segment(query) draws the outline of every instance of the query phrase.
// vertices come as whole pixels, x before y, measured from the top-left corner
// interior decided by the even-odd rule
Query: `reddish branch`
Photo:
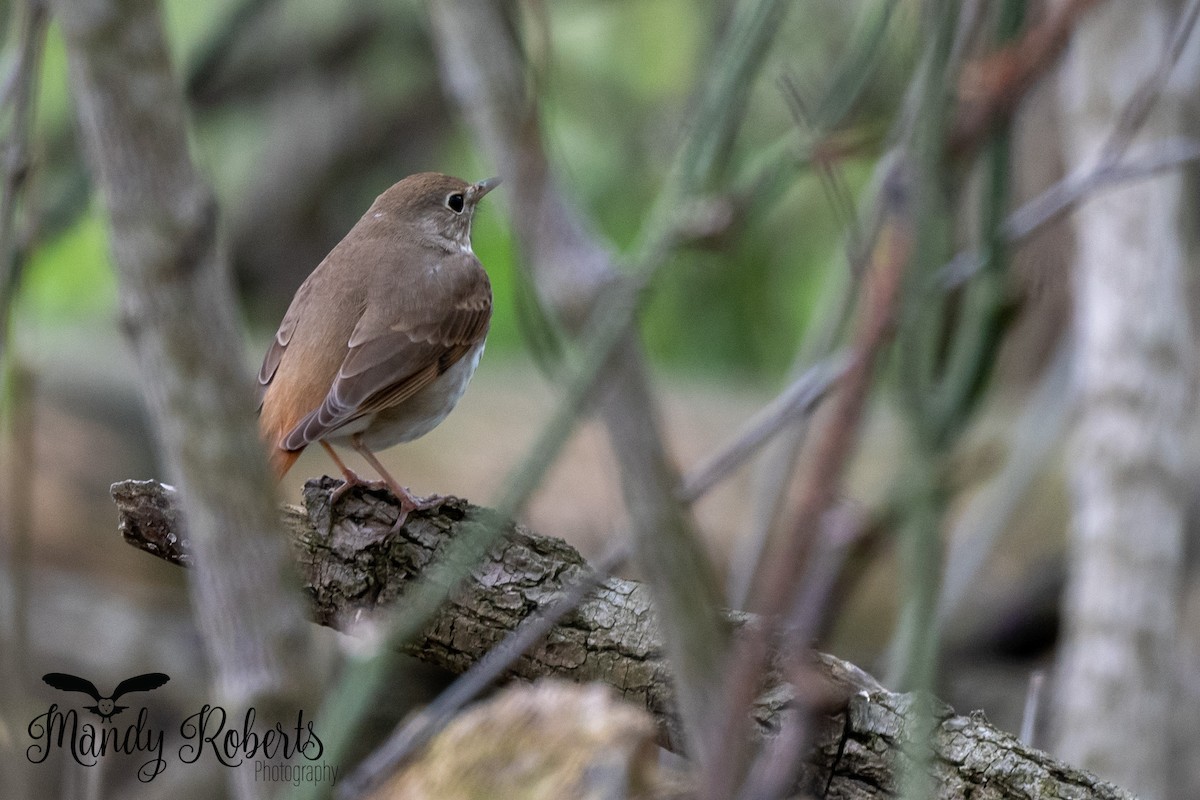
[[[913,241],[908,192],[899,169],[891,174],[883,190],[885,214],[863,283],[859,319],[851,350],[851,361],[830,402],[829,416],[814,440],[802,483],[802,490],[793,514],[797,527],[760,563],[755,593],[749,607],[764,620],[762,624],[746,626],[733,656],[734,662],[728,674],[728,700],[721,726],[715,726],[715,742],[746,742],[747,710],[752,704],[769,661],[773,631],[771,623],[786,615],[798,597],[803,577],[822,519],[833,504],[842,474],[853,447],[880,352],[891,338],[906,266],[911,255]],[[739,771],[719,762],[704,782],[707,786],[716,788],[722,779],[735,779]],[[723,751],[733,758],[733,748],[726,745]]]
[[[968,62],[963,68],[958,85],[958,105],[949,136],[949,152],[954,155],[962,155],[972,152],[994,130],[1011,117],[1022,98],[1056,61],[1065,48],[1078,21],[1098,0],[1067,0],[1051,5],[1051,9],[1043,20],[1029,28],[1021,37],[994,51]]]

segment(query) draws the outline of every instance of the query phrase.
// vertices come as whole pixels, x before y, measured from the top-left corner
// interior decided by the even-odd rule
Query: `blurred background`
[[[124,545],[117,534],[109,484],[127,478],[161,478],[131,354],[120,330],[102,206],[93,194],[76,139],[64,45],[51,21],[38,88],[21,256],[8,341],[5,560],[6,711],[0,740],[22,741],[13,725],[52,696],[36,677],[47,671],[75,672],[107,686],[138,672],[164,671],[174,678],[153,700],[190,708],[207,688],[199,638],[191,623],[183,572]],[[684,472],[723,445],[791,380],[841,302],[865,202],[923,48],[919,2],[808,0],[788,11],[746,94],[747,108],[727,163],[733,218],[715,235],[688,243],[655,280],[640,324],[671,454]],[[175,66],[191,107],[196,157],[219,197],[222,238],[231,256],[253,372],[297,286],[383,190],[407,174],[434,169],[475,181],[499,172],[477,150],[439,79],[426,9],[421,3],[374,0],[164,0]],[[947,613],[938,693],[962,712],[981,708],[1002,729],[1020,728],[1031,676],[1052,665],[1072,509],[1064,469],[1065,403],[1047,380],[1071,317],[1073,230],[1060,220],[1042,227],[1010,254],[1007,322],[986,391],[948,457],[946,536],[990,493],[1014,457],[1027,459],[1029,478],[1008,494],[1003,526]],[[516,14],[547,149],[565,191],[617,253],[631,247],[666,176],[714,36],[728,21],[733,2],[530,0]],[[505,186],[485,200],[474,225],[474,249],[490,275],[497,303],[486,354],[465,397],[447,421],[425,438],[383,453],[383,462],[417,493],[451,493],[487,505],[555,407],[560,388],[538,362],[537,328],[506,216]],[[891,365],[871,402],[843,494],[880,523],[875,535],[852,559],[818,646],[871,670],[884,671],[901,591],[887,509],[907,466],[911,443],[896,400],[897,366]],[[563,537],[594,558],[626,524],[617,468],[601,423],[584,420],[523,519],[539,533]],[[1012,126],[1011,207],[1038,194],[1065,175],[1058,90],[1049,76],[1026,94]],[[763,461],[740,468],[694,506],[697,525],[724,580],[734,575],[746,544],[747,512],[765,479]],[[315,447],[287,475],[282,493],[295,503],[305,479],[337,471]],[[796,108],[817,112],[842,94],[853,98],[832,130],[805,129]],[[862,85],[845,89],[844,56],[878,31]],[[782,153],[792,153],[783,188],[757,192],[763,171]],[[158,780],[190,784],[192,796],[217,796],[219,773],[202,782],[199,770]],[[96,775],[65,767],[53,790],[70,797]],[[12,63],[17,42],[13,10],[7,7],[5,65]],[[952,240],[970,244],[970,222]],[[1031,19],[1053,4],[1029,3]]]

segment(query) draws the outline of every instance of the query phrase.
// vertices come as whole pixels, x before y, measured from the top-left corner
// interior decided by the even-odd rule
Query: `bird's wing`
[[[258,404],[261,409],[266,387],[270,384],[278,369],[286,349],[292,338],[299,320],[299,310],[303,308],[312,283],[312,274],[299,287],[264,357],[258,377],[259,389]]]
[[[103,698],[93,683],[85,679],[65,673],[48,673],[43,676],[44,682],[54,688],[65,691],[83,692],[98,701]]]
[[[370,304],[348,340],[348,352],[322,404],[298,422],[280,444],[286,450],[299,450],[360,416],[404,403],[485,340],[492,312],[492,295],[487,276],[473,256],[466,253],[445,258],[462,258],[469,263],[444,263],[440,275],[428,278],[422,292],[414,292],[412,286],[399,286],[397,291],[424,298],[419,307],[401,296],[398,303],[382,302]]]
[[[111,697],[114,702],[125,693],[133,691],[147,691],[158,688],[169,681],[169,676],[163,673],[146,673],[129,678],[120,682],[115,689]]]

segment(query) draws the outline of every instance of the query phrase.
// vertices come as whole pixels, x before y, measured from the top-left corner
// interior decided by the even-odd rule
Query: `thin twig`
[[[835,159],[824,157],[824,150],[817,145],[809,148],[812,164],[819,178],[828,203],[833,212],[836,221],[852,240],[856,239],[859,228],[853,196],[843,174],[836,167]],[[796,79],[786,73],[780,80],[780,86],[786,103],[791,111],[796,127],[805,129],[815,143],[826,132],[817,130],[812,113],[808,108]]]
[[[678,498],[685,503],[693,503],[752,456],[784,427],[810,415],[836,382],[844,375],[848,365],[846,354],[838,354],[812,366],[745,424],[734,439],[684,475],[678,491]]]
[[[711,732],[714,757],[707,766],[701,784],[703,797],[730,797],[741,772],[737,765],[744,752],[731,744],[745,741],[746,712],[756,694],[769,656],[773,625],[792,608],[799,591],[799,579],[814,545],[820,520],[831,504],[858,429],[879,353],[890,338],[901,292],[900,288],[912,248],[910,192],[902,165],[897,165],[879,196],[887,211],[873,248],[872,263],[863,284],[850,364],[841,380],[829,421],[816,441],[793,517],[795,529],[763,563],[749,610],[761,616],[760,624],[747,626],[735,649],[722,696],[721,714]]]
[[[1189,0],[1188,6],[1183,11],[1158,66],[1142,83],[1124,105],[1113,129],[1101,150],[1097,163],[1101,165],[1115,164],[1127,151],[1134,138],[1144,125],[1161,95],[1195,28],[1200,11],[1200,0]]]
[[[25,0],[21,22],[18,56],[13,68],[12,101],[13,117],[11,127],[0,151],[3,161],[3,190],[0,194],[0,362],[5,358],[9,334],[9,321],[19,273],[22,247],[17,239],[17,210],[30,174],[30,143],[44,46],[49,19],[49,13],[44,0]]]
[[[1034,671],[1030,676],[1029,684],[1024,707],[1019,738],[1021,742],[1028,746],[1033,747],[1036,734],[1038,718],[1041,706],[1042,692],[1045,681],[1045,672],[1039,669]]]
[[[828,362],[839,338],[851,316],[869,254],[865,252],[876,232],[878,219],[861,220],[840,177],[828,166],[850,151],[843,145],[830,147],[832,129],[840,123],[868,84],[868,77],[874,73],[881,50],[879,46],[897,5],[892,1],[881,9],[870,9],[861,29],[849,52],[835,70],[835,77],[813,116],[807,114],[792,81],[791,97],[796,124],[804,129],[812,141],[806,143],[800,158],[818,169],[826,183],[829,202],[836,216],[848,226],[845,246],[848,276],[844,285],[837,286],[832,302],[819,304],[818,321],[806,335],[793,361],[792,374],[801,373],[796,382],[815,367],[807,366],[819,360]],[[755,476],[750,521],[729,573],[729,594],[732,608],[745,608],[754,579],[786,501],[788,489],[808,432],[806,413],[770,433],[777,441],[764,457]],[[877,167],[876,175],[886,175],[887,167]],[[790,90],[785,82],[785,100]]]
[[[458,678],[417,715],[399,724],[394,732],[338,786],[337,797],[342,800],[365,796],[396,771],[398,766],[439,733],[458,711],[495,683],[520,656],[548,634],[551,629],[576,607],[629,557],[628,545],[620,545],[564,590],[542,610],[528,617],[502,641]]]
[[[803,765],[812,732],[810,712],[814,704],[814,681],[806,655],[814,637],[825,625],[836,585],[853,550],[865,535],[866,525],[862,515],[847,504],[832,509],[823,516],[819,540],[801,582],[801,586],[782,630],[779,660],[796,695],[791,714],[781,714],[779,735],[764,744],[748,772],[746,781],[740,796],[744,798],[784,797],[789,794]]]
[[[1117,122],[1102,148],[1094,167],[1081,174],[1064,178],[1010,214],[1003,231],[1008,243],[1018,242],[1071,209],[1095,191],[1107,186],[1151,176],[1200,159],[1200,141],[1190,138],[1169,140],[1159,143],[1154,153],[1135,162],[1120,163],[1137,133],[1144,125],[1180,58],[1200,16],[1200,0],[1190,0],[1181,16],[1158,67],[1134,92],[1118,114]],[[943,284],[949,288],[963,283],[981,269],[986,260],[979,251],[964,251],[955,256],[940,272]]]
[[[1126,163],[1101,164],[1080,174],[1066,177],[1025,203],[1009,215],[1002,229],[1007,242],[1019,243],[1086,200],[1096,192],[1124,183],[1148,178],[1200,160],[1200,140],[1188,138],[1175,138],[1160,143],[1152,154]],[[959,253],[938,271],[939,280],[946,289],[962,285],[981,269],[985,262],[983,254],[976,250],[967,250]]]
[[[1101,165],[1081,176],[1068,178],[1051,187],[1040,195],[1011,214],[1005,225],[1004,232],[1010,241],[1018,241],[1027,237],[1037,229],[1067,211],[1094,192],[1112,185],[1150,177],[1200,159],[1200,140],[1191,138],[1165,140],[1157,145],[1153,154],[1125,163],[1115,162]]]
[[[938,606],[938,623],[944,626],[950,615],[972,590],[987,558],[1004,532],[1066,429],[1075,401],[1072,383],[1071,357],[1074,345],[1064,336],[1049,365],[1013,427],[1016,431],[1009,438],[1009,456],[1000,473],[971,501],[954,526],[949,540]]]
[[[1021,100],[1040,77],[1056,63],[1078,21],[1099,0],[1065,0],[1054,5],[1044,21],[1030,28],[1020,39],[983,56],[966,63],[960,74],[957,103],[953,125],[948,137],[948,150],[959,155],[973,153],[993,129],[1005,123],[1018,107]]]

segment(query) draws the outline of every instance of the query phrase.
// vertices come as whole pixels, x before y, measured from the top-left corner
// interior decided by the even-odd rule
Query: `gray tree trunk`
[[[217,242],[217,212],[214,197],[191,163],[183,93],[174,76],[156,0],[65,0],[56,4],[67,49],[75,106],[94,181],[107,209],[112,252],[119,277],[122,319],[137,356],[143,389],[167,472],[180,488],[181,507],[198,558],[190,582],[196,614],[215,676],[215,698],[233,708],[255,707],[262,719],[285,719],[299,709],[311,680],[307,647],[310,639],[273,508],[273,487],[255,428],[250,378],[243,359],[235,303],[224,256]],[[238,797],[257,797],[263,792],[248,769],[232,770]]]
[[[1068,585],[1064,603],[1064,635],[1057,675],[1057,754],[1152,799],[1170,797],[1169,747],[1174,653],[1183,552],[1188,431],[1192,420],[1195,353],[1186,292],[1187,243],[1182,224],[1184,178],[1174,173],[1100,194],[1075,213],[1074,319],[1081,404],[1073,439],[1069,470],[1073,506]],[[1103,3],[1077,28],[1059,80],[1064,148],[1070,170],[1093,164],[1127,101],[1159,65],[1178,12],[1177,1]],[[1129,153],[1150,151],[1156,141],[1180,133],[1184,96],[1196,90],[1196,74],[1185,65],[1174,76]]]

